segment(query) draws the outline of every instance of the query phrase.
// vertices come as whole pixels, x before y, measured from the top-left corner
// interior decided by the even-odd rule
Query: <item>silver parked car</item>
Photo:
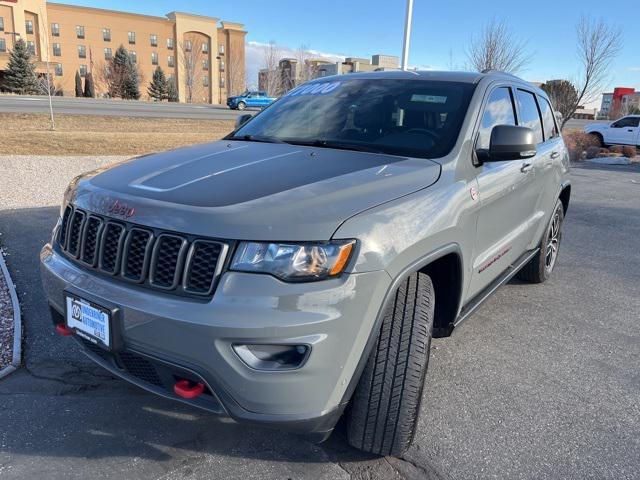
[[[142,157],[76,177],[65,193],[60,218],[41,256],[43,282],[57,332],[74,337],[90,358],[115,374],[149,391],[246,422],[278,427],[324,440],[346,411],[348,440],[355,447],[373,453],[399,455],[408,447],[415,433],[432,335],[447,336],[493,292],[515,275],[530,282],[545,282],[556,265],[563,219],[569,205],[568,156],[546,93],[513,76],[499,73],[404,72],[394,71],[323,78],[298,87],[238,128],[223,140]]]

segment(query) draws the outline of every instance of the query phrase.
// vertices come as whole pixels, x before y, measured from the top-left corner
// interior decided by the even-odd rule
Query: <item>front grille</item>
[[[58,245],[72,260],[79,260],[83,265],[119,279],[137,283],[145,287],[157,289],[177,294],[186,294],[192,296],[207,297],[213,294],[216,281],[220,274],[228,246],[221,242],[147,228],[126,222],[112,220],[68,205],[64,213],[58,236]]]
[[[103,224],[102,220],[100,218],[90,215],[86,222],[84,234],[84,240],[82,246],[81,260],[92,267],[96,265],[98,254],[98,243]]]

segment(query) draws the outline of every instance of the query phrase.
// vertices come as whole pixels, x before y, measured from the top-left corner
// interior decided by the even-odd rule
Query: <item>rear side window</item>
[[[640,117],[625,117],[612,124],[612,127],[616,128],[633,127],[638,127],[640,123]]]
[[[497,125],[516,125],[516,120],[513,102],[510,91],[508,87],[501,87],[494,90],[491,94],[484,109],[476,148],[488,150],[490,145],[490,138],[493,127]]]
[[[554,116],[553,111],[548,100],[542,97],[538,97],[540,109],[542,114],[544,133],[545,141],[558,136],[558,130],[556,125]]]
[[[544,142],[542,124],[536,100],[534,94],[530,92],[522,90],[517,90],[517,100],[520,119],[519,125],[528,127],[532,129],[534,134],[534,139],[536,144]]]

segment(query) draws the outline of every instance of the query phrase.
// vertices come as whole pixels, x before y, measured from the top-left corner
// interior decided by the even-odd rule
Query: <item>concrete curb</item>
[[[0,370],[0,379],[1,379],[13,372],[20,366],[21,358],[22,325],[20,307],[16,290],[10,275],[3,256],[0,251],[0,274],[3,274],[8,287],[13,309],[14,327],[14,338],[12,356],[12,364]]]

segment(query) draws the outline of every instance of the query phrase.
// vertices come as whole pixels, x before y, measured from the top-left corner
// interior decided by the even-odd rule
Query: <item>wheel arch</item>
[[[571,184],[568,182],[566,182],[562,184],[561,189],[559,196],[559,198],[563,205],[564,213],[566,215],[569,206],[571,191]]]
[[[374,325],[370,333],[355,371],[352,377],[340,403],[343,407],[348,403],[358,383],[367,360],[376,342],[378,334],[381,328],[386,307],[394,297],[394,293],[402,282],[415,272],[422,272],[430,275],[434,288],[434,293],[436,298],[434,316],[434,337],[441,337],[450,335],[453,329],[453,323],[458,313],[462,296],[463,274],[462,251],[458,243],[449,243],[421,257],[401,270],[393,279],[380,306]],[[447,293],[448,280],[456,278],[457,286]],[[442,306],[438,307],[439,302],[438,291],[447,299]],[[438,276],[435,279],[431,275]]]

